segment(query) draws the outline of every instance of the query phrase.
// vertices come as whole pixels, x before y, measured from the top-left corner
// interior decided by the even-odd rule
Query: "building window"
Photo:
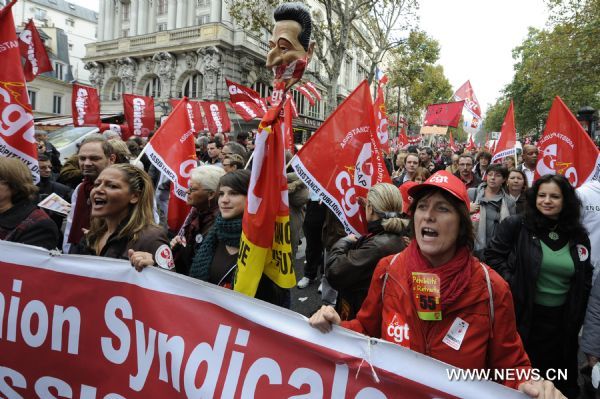
[[[129,29],[123,29],[122,32],[122,37],[128,37],[129,35]]]
[[[257,82],[253,85],[253,89],[259,93],[261,98],[268,98],[270,95],[270,90],[271,88],[267,85],[261,82]]]
[[[198,7],[202,6],[202,7],[206,6],[210,6],[210,0],[197,0],[197,5]]]
[[[53,97],[53,113],[57,114],[61,114],[62,112],[62,96],[60,95],[55,94]]]
[[[70,51],[72,51],[74,46],[72,43],[68,43],[69,52]]]
[[[161,31],[166,31],[167,29],[167,23],[160,23],[157,25],[159,33]]]
[[[71,18],[67,18],[65,21],[65,23],[67,26],[74,27],[75,23],[75,21]]]
[[[292,92],[293,98],[296,104],[297,111],[299,115],[303,115],[305,114],[304,109],[305,111],[305,100],[304,96],[297,91],[296,90],[292,90]]]
[[[130,3],[123,3],[122,6],[122,21],[129,21],[130,17]]]
[[[56,62],[55,61],[54,67],[55,75],[57,79],[62,80],[64,79],[64,65],[60,63]]]
[[[168,10],[168,7],[167,0],[158,0],[158,4],[157,9],[158,7],[157,13],[158,15],[162,15],[167,14]]]
[[[30,104],[32,108],[32,110],[36,110],[36,108],[37,92],[32,90],[28,90],[28,93]]]
[[[347,56],[345,60],[344,82],[345,89],[349,89],[351,86],[352,66],[352,62],[351,58]]]
[[[186,96],[191,99],[200,97],[201,82],[201,78],[199,74],[195,74],[186,78],[183,83],[182,88],[182,96]]]
[[[47,21],[47,15],[46,10],[38,8],[36,8],[34,14],[34,18],[41,21]]]
[[[118,79],[113,85],[110,92],[110,100],[115,101],[121,100],[121,96],[124,90],[124,86],[122,81]]]
[[[157,76],[153,78],[148,80],[145,85],[144,90],[145,96],[149,96],[155,98],[159,98],[161,95],[161,89],[160,80]]]
[[[197,16],[197,25],[207,24],[209,21],[210,16],[208,15]]]

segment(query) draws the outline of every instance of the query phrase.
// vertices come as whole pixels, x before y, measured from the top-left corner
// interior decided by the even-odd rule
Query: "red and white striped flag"
[[[308,101],[311,107],[315,105],[315,99],[312,94],[306,87],[303,86],[299,86],[295,89],[304,96]]]
[[[306,82],[304,85],[315,97],[318,101],[322,101],[322,97],[315,85],[311,82]]]

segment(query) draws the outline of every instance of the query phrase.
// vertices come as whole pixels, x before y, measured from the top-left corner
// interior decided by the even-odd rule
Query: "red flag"
[[[212,134],[228,132],[231,130],[231,124],[225,104],[226,103],[220,102],[199,102],[205,114],[208,126],[208,129]]]
[[[506,157],[516,155],[516,133],[514,115],[514,110],[513,101],[511,100],[508,110],[501,128],[500,136],[496,144],[491,162],[499,161]]]
[[[358,197],[366,197],[368,191],[372,185],[382,182],[391,182],[381,155],[377,138],[377,131],[372,110],[373,106],[368,84],[365,79],[327,119],[296,155],[291,164],[300,178],[312,191],[316,192],[323,201],[336,215],[348,233],[363,234],[367,232],[366,223],[358,202]],[[334,158],[322,155],[325,148],[328,154],[335,154]]]
[[[179,198],[174,191],[174,186],[175,185],[171,184],[170,191],[170,195],[168,203],[167,217],[167,221],[168,227],[171,232],[177,233],[182,226],[191,209],[191,208],[184,199]]]
[[[248,101],[242,101],[238,102],[230,102],[229,105],[233,108],[235,112],[239,115],[246,121],[250,121],[250,120],[263,117],[265,113],[259,105],[254,102]]]
[[[204,125],[202,116],[201,112],[200,101],[191,100],[193,101],[188,100],[186,107],[187,112],[190,119],[191,125],[194,132],[195,136],[197,136],[198,132],[204,130]],[[179,99],[170,99],[170,104],[173,110],[181,100]]]
[[[557,173],[565,176],[575,188],[587,181],[599,179],[600,167],[600,154],[595,145],[575,117],[561,99],[556,95],[549,113],[544,132],[538,143],[539,155],[535,173],[535,179],[546,174],[553,174]]]
[[[259,132],[256,137],[251,177],[248,192],[246,210],[243,215],[241,244],[237,263],[238,267],[233,289],[253,297],[263,274],[280,287],[290,288],[296,285],[296,279],[291,257],[291,241],[289,237],[289,211],[287,185],[285,170],[285,156],[284,131],[280,116],[283,104],[280,100],[280,105],[270,108],[259,126]]]
[[[489,136],[489,132],[487,132],[485,137],[484,144],[484,148],[489,151],[489,142],[488,144]]]
[[[375,122],[376,126],[377,136],[379,140],[380,147],[384,152],[389,153],[390,151],[390,146],[388,130],[388,119],[386,111],[385,102],[384,98],[382,85],[380,84],[377,91],[377,97],[373,106]]]
[[[85,86],[77,84],[73,84],[72,95],[72,108],[73,122],[74,126],[100,126],[101,122],[100,117],[100,103],[97,91],[94,87]]]
[[[479,104],[469,80],[467,80],[454,94],[454,99],[458,101],[459,100],[464,100],[465,102],[464,106],[473,114],[481,118],[481,110]]]
[[[311,82],[306,82],[304,85],[314,96],[318,101],[321,101],[322,97],[321,95],[314,84]]]
[[[191,170],[197,166],[196,157],[194,135],[186,108],[187,97],[184,97],[170,114],[164,122],[157,130],[144,149],[145,153],[156,168],[166,175],[168,179],[172,181],[174,186],[173,189],[174,196],[184,200],[186,199],[188,184]]]
[[[36,76],[42,73],[52,71],[53,69],[44,45],[32,19],[31,18],[19,36],[19,45],[21,56],[25,58],[25,63],[23,67],[25,78],[28,82],[34,80]]]
[[[424,126],[434,126],[432,125],[457,127],[458,123],[459,123],[463,107],[465,103],[464,101],[457,101],[459,102],[442,103],[429,105],[423,123]]]
[[[466,148],[468,150],[475,150],[476,148],[476,144],[475,146],[474,140],[472,135],[469,135],[468,144]]]
[[[292,106],[293,98],[290,94],[286,98],[284,105],[283,131],[284,135],[284,143],[287,149],[293,154],[295,153],[295,150],[293,134],[293,108]]]
[[[453,137],[452,132],[449,132],[449,145],[453,152],[454,150],[454,152],[458,151],[458,147],[455,143]]]
[[[2,59],[0,63],[0,140],[1,156],[20,158],[30,169],[35,182],[39,182],[39,168],[37,160],[37,147],[34,135],[34,124],[31,106],[30,106],[20,57],[18,40],[16,35],[14,22],[11,10],[14,1],[0,10],[0,48]]]
[[[237,103],[238,102],[255,102],[259,101],[261,97],[259,93],[254,90],[250,88],[235,82],[225,79],[226,83],[227,84],[231,102]]]
[[[409,140],[404,128],[402,128],[397,138],[398,144],[398,146],[402,149],[404,149],[409,146]]]
[[[130,94],[122,94],[125,118],[129,127],[129,131],[127,135],[122,136],[124,140],[128,139],[130,135],[146,137],[154,130],[155,121],[154,99],[155,98]]]
[[[306,87],[302,86],[299,86],[295,89],[304,96],[308,101],[310,105],[310,106],[314,106],[316,102],[315,103],[315,99],[312,94]]]

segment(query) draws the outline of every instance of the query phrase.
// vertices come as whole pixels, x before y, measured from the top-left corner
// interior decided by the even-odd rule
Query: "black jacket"
[[[513,297],[518,330],[523,340],[527,342],[533,310],[537,279],[540,271],[542,259],[542,251],[540,241],[536,234],[524,221],[524,215],[514,215],[502,221],[499,225],[494,236],[487,246],[485,253],[486,262],[502,276],[510,285]],[[576,338],[583,321],[591,287],[592,269],[590,258],[590,242],[586,233],[570,238],[569,244],[571,256],[575,267],[575,273],[572,278],[571,285],[565,304],[564,322],[568,329],[569,336],[564,342],[577,342]]]
[[[168,259],[173,262],[168,240],[164,228],[152,225],[147,225],[139,234],[138,240],[134,242],[130,241],[129,237],[118,238],[116,232],[109,237],[100,254],[96,254],[93,248],[90,247],[85,236],[81,240],[78,244],[71,247],[70,254],[91,255],[128,260],[128,250],[141,251],[151,253],[156,264],[162,263],[159,258],[162,254],[164,259]],[[160,265],[164,268],[166,266]]]
[[[8,210],[0,214],[0,239],[8,241],[26,244],[43,247],[50,250],[56,249],[59,243],[59,232],[57,227],[44,211],[37,208],[35,204],[27,201],[18,203]]]
[[[380,228],[376,234],[369,234],[354,242],[344,238],[337,241],[333,246],[327,257],[326,277],[330,285],[339,292],[337,304],[339,312],[343,320],[353,319],[360,308],[367,295],[375,267],[381,258],[403,251],[405,246],[401,236],[396,234],[385,232]]]

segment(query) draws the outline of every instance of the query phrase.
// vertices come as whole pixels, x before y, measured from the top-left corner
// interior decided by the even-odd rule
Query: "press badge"
[[[452,325],[446,335],[442,341],[444,343],[456,350],[459,350],[461,346],[467,330],[470,324],[463,320],[458,316],[454,321]]]
[[[441,305],[440,300],[440,277],[436,274],[430,273],[412,272],[412,288],[418,315],[421,320],[432,321],[438,321],[442,319]]]

